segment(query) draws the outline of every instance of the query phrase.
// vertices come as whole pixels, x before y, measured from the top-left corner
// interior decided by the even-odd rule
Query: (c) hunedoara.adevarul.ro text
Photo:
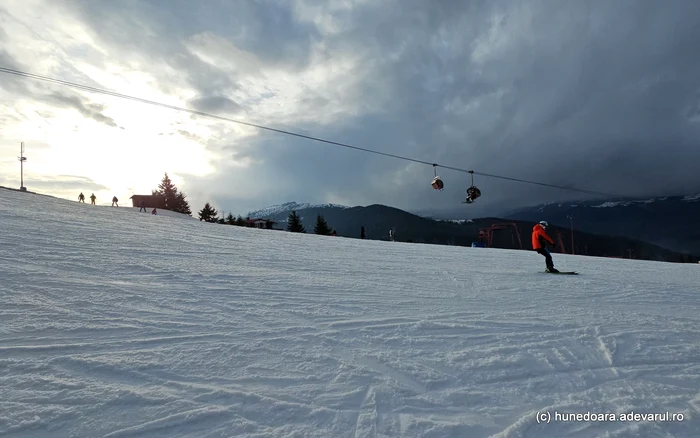
[[[553,411],[538,411],[536,415],[537,423],[543,423],[548,424],[552,422],[654,422],[680,422],[684,420],[684,414],[680,413],[672,413],[667,411],[662,413],[645,413],[632,411],[625,413],[599,413],[593,412],[577,413]]]

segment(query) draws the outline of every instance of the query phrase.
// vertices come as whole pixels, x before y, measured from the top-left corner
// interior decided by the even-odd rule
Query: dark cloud
[[[631,196],[647,197],[700,191],[700,59],[695,54],[700,38],[700,10],[695,1],[597,0],[582,2],[471,2],[404,0],[358,3],[353,6],[307,0],[267,2],[192,1],[105,3],[63,0],[63,7],[86,22],[114,58],[137,63],[155,74],[170,69],[157,86],[169,93],[182,81],[196,90],[191,107],[214,113],[246,114],[246,120],[385,152],[497,175]],[[186,190],[192,198],[212,199],[225,210],[242,211],[289,200],[324,202],[335,196],[354,204],[384,203],[411,210],[439,209],[470,216],[495,213],[521,205],[568,199],[586,199],[585,194],[478,176],[474,177],[484,196],[474,206],[459,205],[470,182],[469,175],[438,168],[447,186],[443,193],[430,189],[433,168],[269,132],[239,138],[236,126],[222,121],[219,132],[205,142],[210,150],[230,157],[231,163],[216,160],[217,172],[213,177],[186,179]],[[296,101],[282,101],[266,83],[269,71],[285,72],[287,89],[300,90]],[[255,99],[272,102],[275,115],[249,113]],[[218,61],[208,62],[192,51],[193,44],[206,48]],[[313,75],[297,78],[313,69],[334,75],[330,84]],[[254,163],[248,168],[234,165],[247,159]],[[292,114],[279,112],[288,105]],[[248,92],[248,101],[237,96]]]
[[[0,89],[22,97],[32,97],[50,104],[50,105],[61,108],[69,107],[78,111],[84,116],[111,127],[118,127],[115,121],[111,118],[102,114],[105,109],[104,105],[85,102],[85,98],[77,94],[64,94],[63,92],[57,91],[52,86],[29,79],[18,76],[3,73],[2,81],[0,81]],[[22,71],[32,71],[25,66],[23,66],[14,58],[0,47],[0,66],[6,67]],[[50,117],[50,115],[44,114],[40,114],[45,117]]]
[[[368,116],[348,115],[356,122],[342,128],[304,126],[317,135],[365,147],[492,174],[630,196],[643,196],[693,192],[700,190],[700,175],[694,166],[700,159],[698,124],[687,114],[697,110],[700,62],[692,56],[694,44],[700,41],[700,16],[692,3],[674,3],[672,9],[652,2],[642,8],[630,2],[566,4],[553,11],[543,3],[534,3],[502,9],[492,6],[459,10],[406,7],[402,10],[422,11],[390,17],[380,14],[357,14],[358,28],[328,40],[328,46],[346,50],[348,45],[363,54],[370,67],[357,98],[371,101],[376,94],[389,95],[380,112]],[[485,214],[511,207],[559,199],[586,198],[585,194],[476,176],[476,182],[485,194],[480,203],[466,207],[458,204],[470,182],[468,175],[439,170],[448,185],[444,193],[434,193],[428,184],[433,170],[384,158],[292,139],[262,135],[257,150],[258,158],[265,161],[264,175],[288,182],[278,200],[296,199],[316,201],[326,191],[341,193],[359,203],[384,202],[410,209],[448,209],[455,214]]]
[[[231,99],[223,96],[212,96],[208,97],[203,97],[192,99],[188,102],[190,107],[198,111],[210,113],[225,114],[234,114],[238,113],[243,109],[240,105]]]
[[[214,35],[229,41],[241,50],[249,51],[269,65],[280,68],[300,70],[307,64],[314,27],[295,21],[292,9],[286,2],[259,3],[242,0],[232,2],[224,0],[213,0],[202,6],[187,0],[170,0],[167,5],[159,2],[130,2],[119,4],[105,3],[96,8],[90,0],[63,0],[59,2],[65,10],[79,16],[101,40],[109,44],[114,53],[122,55],[123,59],[138,60],[146,71],[157,70],[152,66],[169,65],[176,69],[192,87],[198,90],[201,96],[221,95],[238,88],[237,77],[201,60],[187,48],[193,37],[197,42],[208,35]],[[168,82],[158,84],[165,92],[170,91]]]
[[[56,92],[43,96],[44,100],[51,103],[56,106],[73,108],[79,112],[84,116],[111,127],[118,127],[115,121],[111,118],[101,113],[105,110],[104,105],[91,103],[85,103],[79,95],[67,95]]]
[[[17,94],[27,93],[28,89],[26,85],[26,81],[18,76],[2,73],[2,80],[0,80],[0,89]],[[0,45],[0,65],[7,68],[17,70],[23,70],[23,66]],[[0,43],[2,43],[1,38]]]
[[[467,11],[423,10],[424,15],[392,17],[391,26],[381,26],[369,18],[357,33],[343,34],[341,47],[355,40],[358,51],[363,52],[372,38],[376,51],[366,57],[373,73],[363,78],[361,98],[371,100],[375,89],[390,96],[381,113],[359,118],[349,128],[317,127],[318,135],[374,149],[498,175],[630,196],[645,196],[693,192],[700,190],[700,175],[693,166],[700,158],[698,123],[691,116],[697,112],[700,62],[692,55],[694,44],[700,41],[700,16],[692,3],[675,3],[671,9],[651,2],[643,9],[626,2],[569,4],[553,12],[542,3],[499,10],[489,5],[470,16]],[[325,147],[266,136],[259,150],[269,177],[280,175],[294,180],[297,195],[282,198],[315,198],[319,186],[365,203],[385,202],[411,209],[446,208],[460,200],[470,182],[468,175],[439,170],[448,185],[444,193],[433,193],[428,184],[433,169],[404,165],[381,157],[330,149],[320,153],[313,149]],[[477,206],[451,208],[452,212],[486,213],[508,207],[567,198],[587,198],[584,194],[476,176],[476,182],[486,195]],[[402,45],[397,35],[405,36],[403,53],[389,62],[386,58]],[[368,182],[376,179],[385,181],[374,187]],[[450,41],[458,43],[444,49]]]

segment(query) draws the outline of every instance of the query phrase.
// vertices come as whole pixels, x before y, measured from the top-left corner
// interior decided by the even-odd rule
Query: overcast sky
[[[698,193],[700,189],[700,11],[696,0],[532,1],[209,0],[128,1],[50,0],[0,0],[0,65],[179,106],[385,152],[498,175],[637,197]],[[149,193],[167,171],[197,211],[209,200],[220,210],[236,214],[288,201],[353,205],[385,204],[412,211],[449,209],[467,216],[489,214],[517,206],[558,200],[587,198],[584,194],[476,176],[483,195],[475,205],[461,205],[470,175],[438,168],[447,188],[437,193],[430,186],[434,168],[107,96],[0,73],[0,185],[19,186],[19,141],[26,142],[25,184],[29,189],[70,199],[94,192],[106,204],[116,194],[124,205],[133,193]]]

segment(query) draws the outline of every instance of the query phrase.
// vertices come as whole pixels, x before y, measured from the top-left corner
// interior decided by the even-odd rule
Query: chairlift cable
[[[0,66],[0,73],[4,73],[76,88],[86,91],[108,95],[138,102],[216,119],[283,134],[356,150],[411,162],[433,166],[464,173],[471,173],[473,186],[473,175],[524,183],[571,191],[621,198],[623,196],[608,193],[539,182],[474,171],[451,166],[445,166],[430,162],[394,154],[374,150],[293,132],[229,118],[196,110],[189,109],[124,94],[59,79],[49,77]]]

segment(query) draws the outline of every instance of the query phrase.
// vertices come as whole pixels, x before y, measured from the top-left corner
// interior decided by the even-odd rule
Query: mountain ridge
[[[621,200],[617,199],[577,202],[548,203],[513,210],[503,216],[507,219],[513,219],[535,221],[546,220],[551,224],[556,224],[595,234],[610,236],[620,236],[644,241],[683,253],[694,254],[700,253],[700,194],[694,194],[631,200]]]
[[[374,204],[367,206],[344,207],[329,206],[318,206],[295,209],[308,233],[312,233],[317,215],[322,215],[331,229],[335,229],[338,235],[343,237],[360,238],[363,226],[365,231],[365,238],[373,240],[389,240],[389,230],[393,231],[395,240],[403,242],[464,246],[470,246],[479,239],[479,230],[490,227],[495,224],[507,223],[506,230],[497,231],[493,241],[493,247],[509,249],[530,249],[530,234],[535,221],[490,217],[470,219],[436,219],[423,217],[397,208],[378,204]],[[638,240],[617,236],[602,236],[582,231],[574,230],[574,253],[598,256],[641,258],[651,260],[676,261],[690,261],[697,257],[692,254],[682,254],[661,246]],[[551,236],[560,241],[560,249],[571,253],[571,232],[568,226],[558,226],[550,221]],[[268,217],[278,223],[275,228],[285,230],[289,211],[279,211]]]
[[[306,202],[301,203],[294,201],[290,201],[280,204],[276,204],[260,209],[248,212],[246,216],[252,218],[264,218],[270,215],[274,215],[281,212],[290,212],[295,210],[299,210],[311,208],[333,207],[342,208],[351,208],[351,207],[342,205],[329,203],[321,204],[306,203]]]

